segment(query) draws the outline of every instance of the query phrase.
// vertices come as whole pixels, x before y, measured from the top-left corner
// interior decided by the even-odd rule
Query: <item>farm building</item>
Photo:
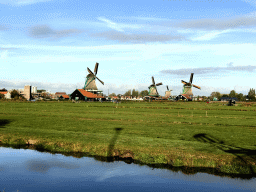
[[[6,99],[11,99],[11,93],[8,91],[0,91],[0,94],[3,94],[4,95]]]
[[[239,100],[235,97],[229,98],[231,97],[223,97],[219,99],[221,100],[219,101],[230,101],[228,100],[237,101]]]
[[[64,95],[59,96],[58,98],[60,99],[64,99],[65,100],[69,99],[69,96],[64,94]]]
[[[88,92],[83,89],[77,89],[70,95],[70,99],[75,100],[91,101],[95,101],[104,100],[106,99],[102,96]]]
[[[66,92],[56,92],[54,95],[54,99],[58,99],[61,95],[66,95]]]
[[[192,100],[191,96],[190,98],[188,94],[180,94],[182,95],[178,95],[176,98],[176,100],[183,100],[192,101]]]

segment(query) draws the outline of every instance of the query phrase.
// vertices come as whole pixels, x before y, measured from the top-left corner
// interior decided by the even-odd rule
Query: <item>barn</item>
[[[84,90],[85,89],[77,89],[70,95],[70,99],[75,100],[91,101],[96,101],[103,100],[106,99],[102,96],[95,94],[92,93]]]

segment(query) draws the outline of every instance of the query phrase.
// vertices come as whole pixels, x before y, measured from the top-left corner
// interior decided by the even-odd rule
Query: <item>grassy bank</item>
[[[111,103],[86,103],[56,102],[14,102],[0,101],[0,137],[1,143],[6,145],[11,144],[21,145],[25,143],[36,144],[37,148],[46,148],[50,151],[57,152],[86,152],[92,155],[109,156],[131,157],[136,160],[149,164],[156,163],[168,163],[174,166],[211,167],[222,167],[223,171],[230,172],[238,172],[241,168],[231,169],[232,164],[246,166],[246,172],[252,172],[256,173],[255,165],[256,161],[256,104],[249,105],[239,104],[236,106],[228,107],[220,103],[208,103],[191,102],[187,103],[181,102],[130,102],[117,104]]]

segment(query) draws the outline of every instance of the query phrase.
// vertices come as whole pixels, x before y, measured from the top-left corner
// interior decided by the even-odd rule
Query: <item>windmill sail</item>
[[[192,84],[193,80],[194,73],[191,73],[191,74],[190,78],[189,83],[183,80],[181,80],[181,83],[185,84],[183,85],[183,89],[182,94],[184,94],[190,97],[191,98],[193,97],[192,88],[193,87],[198,88],[196,89],[200,89],[202,88],[196,85]]]
[[[84,86],[84,90],[98,90],[96,84],[96,79],[104,85],[104,82],[99,79],[96,75],[97,75],[99,63],[96,63],[95,65],[94,74],[87,66],[87,70],[89,73],[86,78],[85,84]]]
[[[160,96],[159,95],[158,91],[157,90],[157,86],[163,85],[162,84],[162,82],[157,84],[155,84],[155,81],[153,76],[152,79],[152,85],[151,85],[147,88],[149,88],[149,96],[156,97]]]

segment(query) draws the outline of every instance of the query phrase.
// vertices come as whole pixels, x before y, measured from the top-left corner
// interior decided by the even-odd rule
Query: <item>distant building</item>
[[[233,101],[237,101],[239,100],[235,97],[230,98],[232,97],[222,97],[221,96],[220,101],[227,101],[231,100]]]
[[[5,97],[5,99],[11,99],[11,93],[8,91],[6,91],[0,90],[0,94],[4,95]]]
[[[178,95],[176,98],[176,100],[183,100],[192,101],[192,98],[187,94],[180,94],[182,95]]]
[[[67,95],[62,95],[57,98],[61,99],[65,99],[65,100],[69,99],[69,96]]]
[[[106,99],[102,96],[88,92],[83,89],[77,89],[71,94],[70,95],[70,99],[75,100],[91,101],[96,101],[102,100]]]
[[[57,99],[62,95],[66,95],[66,92],[56,92],[54,96],[55,99]]]
[[[37,87],[33,86],[32,87],[32,93],[36,94],[37,92]]]
[[[26,100],[31,100],[31,86],[30,85],[26,85],[24,88],[24,98],[28,99]]]

